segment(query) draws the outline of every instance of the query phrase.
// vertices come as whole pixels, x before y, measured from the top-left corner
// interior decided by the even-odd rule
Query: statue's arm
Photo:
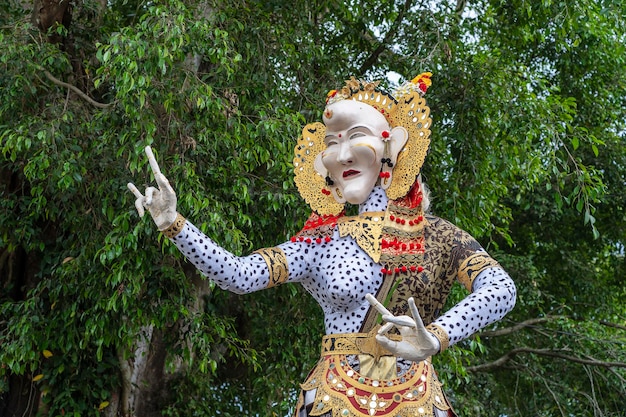
[[[261,249],[247,256],[236,256],[218,245],[189,221],[184,220],[183,225],[175,236],[168,236],[184,256],[195,265],[197,269],[223,289],[240,294],[248,293],[267,288],[287,282],[300,282],[307,276],[306,257],[301,255],[301,246],[296,243],[287,242],[276,247]]]
[[[206,276],[217,283],[221,288],[237,293],[248,293],[283,283],[301,281],[307,276],[307,256],[301,253],[301,244],[287,242],[274,248],[263,249],[251,255],[243,257],[236,256],[222,248],[176,211],[177,200],[175,192],[161,171],[151,150],[148,146],[145,150],[158,187],[148,187],[143,195],[134,184],[129,183],[128,187],[135,197],[135,206],[140,216],[144,215],[147,209],[158,228],[162,232],[172,241],[186,258],[191,262]]]
[[[493,266],[480,271],[473,280],[471,287],[472,292],[465,298],[426,327],[440,340],[443,351],[448,346],[452,345],[468,337],[488,325],[503,318],[514,307],[516,299],[516,288],[514,282],[501,266]]]

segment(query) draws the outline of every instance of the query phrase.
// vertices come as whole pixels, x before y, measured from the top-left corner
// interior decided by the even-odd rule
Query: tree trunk
[[[63,37],[54,31],[54,28],[60,24],[68,28],[71,22],[71,2],[68,0],[35,0],[31,20],[33,24],[40,29],[43,34],[48,34],[48,38],[51,43],[60,43]]]

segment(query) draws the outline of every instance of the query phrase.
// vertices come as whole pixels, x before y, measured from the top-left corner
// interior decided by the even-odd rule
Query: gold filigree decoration
[[[349,235],[354,238],[359,247],[369,255],[374,262],[378,263],[381,255],[381,240],[383,224],[385,212],[366,212],[357,216],[343,217],[338,220],[338,229],[341,237]]]
[[[283,283],[287,281],[289,277],[288,263],[285,255],[282,249],[277,247],[265,248],[253,252],[262,256],[268,267],[269,273],[269,281],[266,289]]]
[[[177,213],[177,216],[174,222],[166,229],[161,232],[167,237],[171,239],[172,239],[178,235],[182,230],[186,221],[186,220],[181,214]]]
[[[339,90],[331,90],[326,101],[328,105],[341,100],[353,100],[365,103],[373,107],[385,116],[392,129],[400,125],[408,131],[408,141],[400,152],[392,173],[391,184],[385,191],[391,201],[405,196],[415,182],[423,164],[429,147],[432,120],[430,116],[430,109],[427,105],[423,95],[430,84],[430,73],[424,73],[399,88],[391,95],[378,89],[378,82],[366,82],[353,77]],[[343,204],[336,201],[332,195],[341,196],[341,190],[336,186],[332,193],[325,194],[321,192],[326,186],[324,178],[314,168],[314,161],[317,155],[325,149],[324,139],[325,127],[322,123],[314,123],[306,126],[295,148],[294,167],[297,189],[313,211],[324,215],[328,214],[337,215],[343,208]]]
[[[465,259],[459,268],[458,277],[459,282],[469,291],[471,291],[472,285],[474,280],[480,272],[491,267],[498,267],[501,265],[496,261],[486,252],[478,252]]]
[[[444,351],[448,348],[449,344],[449,337],[445,330],[441,326],[431,323],[426,326],[426,330],[433,334],[440,342],[440,352]]]
[[[405,196],[415,182],[423,164],[429,147],[432,121],[430,117],[430,109],[427,105],[426,100],[415,91],[400,98],[393,114],[396,123],[391,127],[402,126],[409,132],[409,138],[406,144],[399,154],[393,172],[392,183],[386,191],[387,196],[392,200]]]
[[[451,409],[441,389],[441,383],[438,381],[431,363],[427,361],[412,364],[409,370],[401,377],[386,379],[370,378],[353,369],[348,363],[345,355],[330,355],[322,358],[306,380],[301,386],[304,391],[316,390],[311,416],[318,416],[330,412],[332,417],[369,417],[373,416],[390,417],[434,417],[436,408],[443,411]]]
[[[382,356],[393,356],[391,352],[383,348],[376,340],[376,335],[380,326],[376,326],[369,333],[357,333],[331,334],[327,335],[322,338],[322,345],[321,356],[337,354],[349,355],[360,354],[364,354],[372,356],[377,360]],[[391,340],[400,341],[402,336],[390,334],[388,336]]]
[[[337,215],[342,211],[344,206],[342,203],[338,203],[330,193],[324,194],[322,190],[327,190],[325,180],[315,169],[314,166],[315,159],[325,148],[324,138],[326,129],[325,125],[319,122],[316,122],[305,126],[295,148],[293,162],[295,177],[295,183],[301,195],[311,208],[315,212],[321,215]]]

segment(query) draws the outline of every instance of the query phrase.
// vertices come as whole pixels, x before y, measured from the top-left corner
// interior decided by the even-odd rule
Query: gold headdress
[[[430,73],[424,73],[404,84],[390,94],[378,89],[378,82],[365,82],[352,77],[342,89],[329,92],[326,105],[342,100],[350,99],[369,104],[384,115],[392,128],[399,126],[404,127],[408,133],[407,143],[399,153],[394,168],[390,186],[385,190],[390,200],[395,200],[406,196],[415,182],[426,156],[430,141],[431,125],[430,110],[423,96],[431,84]],[[335,200],[323,176],[314,169],[315,157],[324,150],[325,125],[317,122],[305,126],[295,148],[294,167],[296,185],[301,195],[315,213],[321,216],[335,216],[343,211],[344,205]]]

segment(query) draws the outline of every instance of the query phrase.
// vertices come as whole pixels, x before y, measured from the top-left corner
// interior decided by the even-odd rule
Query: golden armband
[[[459,282],[469,291],[471,291],[472,285],[474,280],[480,272],[491,267],[500,267],[499,263],[492,258],[485,252],[477,252],[465,259],[459,268],[458,277]]]
[[[432,334],[439,340],[440,344],[440,352],[444,351],[448,348],[449,344],[449,338],[445,330],[440,326],[433,323],[428,324],[425,329]]]
[[[268,266],[269,276],[269,281],[267,287],[268,288],[281,284],[287,281],[289,277],[289,271],[286,257],[282,249],[276,247],[271,248],[266,248],[260,249],[254,252],[262,256]]]

